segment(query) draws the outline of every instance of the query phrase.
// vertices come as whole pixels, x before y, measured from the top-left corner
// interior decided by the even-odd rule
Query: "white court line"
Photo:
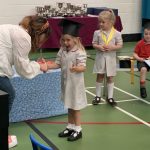
[[[137,120],[142,123],[149,127],[150,127],[150,124],[143,120],[138,117],[137,117],[134,115],[128,112],[121,108],[117,106],[115,108],[126,114],[131,117],[135,119],[136,120]]]
[[[127,100],[115,101],[119,103],[132,101],[138,101],[140,99],[129,99]],[[86,92],[95,97],[96,95],[91,92],[87,90],[85,90]],[[104,100],[105,103],[99,103],[101,104],[105,104],[106,102],[105,99],[101,98],[103,102]]]
[[[141,98],[134,95],[123,90],[119,88],[115,87],[113,88],[118,89],[116,90],[120,91],[126,94],[138,99],[143,102],[147,104],[150,104],[150,102],[147,101]]]
[[[150,102],[147,101],[143,99],[132,94],[121,89],[117,87],[113,87],[116,89],[117,89],[117,90],[122,92],[135,98],[136,99],[137,99],[147,104],[150,104]],[[96,87],[94,87],[88,87],[85,89],[92,89]],[[95,96],[95,95],[94,94],[94,96]]]
[[[138,101],[140,99],[135,98],[137,99],[129,99],[127,100],[115,101],[119,103],[132,101]],[[87,90],[85,90],[86,92],[95,97],[96,95]],[[106,100],[102,98],[102,101],[104,101]]]
[[[132,118],[133,118],[138,121],[149,127],[150,127],[150,124],[143,120],[138,117],[136,117],[136,116],[132,114],[117,106],[113,107],[124,113]],[[85,90],[86,92],[93,96],[97,96],[91,92],[87,90]],[[104,99],[101,100],[106,101]],[[86,87],[86,89],[87,89],[87,88]],[[92,104],[91,103],[91,105],[92,105]]]
[[[115,101],[119,103],[126,102],[135,101],[139,101],[139,99],[129,99],[127,100]]]
[[[107,103],[105,102],[101,102],[103,103],[99,103],[98,105],[102,105]],[[87,104],[88,106],[92,106],[94,104]]]
[[[118,103],[126,102],[135,101],[140,101],[137,99],[131,99],[127,100],[115,101]],[[106,101],[102,99],[104,102],[97,104],[99,105],[106,104]],[[94,105],[92,104],[88,104],[88,106]],[[87,90],[86,92],[88,93]]]

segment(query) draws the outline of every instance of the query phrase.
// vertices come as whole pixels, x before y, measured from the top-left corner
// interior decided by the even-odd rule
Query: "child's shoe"
[[[67,137],[71,135],[74,131],[74,130],[66,128],[66,129],[59,133],[58,136],[59,137]]]
[[[73,131],[71,135],[69,136],[67,140],[70,141],[75,141],[81,138],[82,138],[82,132],[80,131],[81,132]]]
[[[14,135],[9,135],[8,138],[8,144],[9,148],[11,148],[17,145],[18,144],[17,139],[18,138]]]
[[[114,107],[115,106],[117,105],[117,102],[114,102],[116,101],[112,98],[108,98],[110,99],[107,99],[108,104],[109,104]]]
[[[96,96],[92,102],[93,105],[98,105],[101,101],[101,97]]]
[[[142,98],[146,98],[147,96],[146,88],[145,87],[141,87],[140,89],[140,93]]]

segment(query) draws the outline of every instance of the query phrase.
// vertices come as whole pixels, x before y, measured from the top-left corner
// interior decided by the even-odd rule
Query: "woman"
[[[13,75],[13,65],[15,68],[17,73],[21,76],[28,79],[34,78],[37,75],[42,71],[47,71],[47,66],[45,62],[43,63],[39,63],[34,61],[30,61],[28,55],[31,49],[34,50],[40,46],[41,46],[44,41],[45,43],[45,41],[49,35],[50,31],[49,24],[47,20],[45,18],[37,16],[28,16],[24,18],[23,19],[19,25],[14,25],[8,24],[0,25],[0,78],[0,90],[2,90],[8,93],[9,95],[9,113],[15,96],[15,91],[10,81],[10,79]],[[9,147],[14,147],[17,143],[16,141],[14,145],[13,142],[14,137],[12,137],[13,139],[11,140],[11,136],[9,136],[9,141],[13,141],[9,143]]]

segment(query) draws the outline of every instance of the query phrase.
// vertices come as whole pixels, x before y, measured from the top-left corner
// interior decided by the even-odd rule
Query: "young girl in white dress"
[[[62,99],[66,108],[68,108],[68,123],[66,129],[59,133],[58,136],[61,137],[68,137],[67,140],[70,141],[74,141],[82,137],[82,132],[80,116],[81,116],[80,111],[82,109],[86,107],[87,105],[87,100],[85,91],[84,80],[84,72],[86,68],[86,62],[87,56],[84,47],[83,47],[77,34],[78,30],[79,30],[80,24],[69,20],[63,20],[60,25],[63,27],[63,33],[61,39],[60,38],[61,47],[57,55],[57,57],[54,64],[49,64],[47,61],[47,63],[49,69],[56,68],[61,68],[61,81]]]
[[[115,16],[112,10],[110,8],[109,10],[105,10],[100,13],[98,18],[99,20],[99,25],[100,29],[95,31],[93,37],[93,42],[92,40],[93,47],[97,50],[94,67],[93,72],[97,74],[96,85],[96,96],[92,102],[93,105],[96,105],[101,102],[101,88],[103,84],[103,80],[106,73],[107,83],[107,101],[111,106],[115,106],[117,104],[113,98],[113,94],[114,84],[113,78],[116,74],[116,50],[122,48],[123,42],[121,35],[121,33],[116,30],[113,26],[115,22]]]

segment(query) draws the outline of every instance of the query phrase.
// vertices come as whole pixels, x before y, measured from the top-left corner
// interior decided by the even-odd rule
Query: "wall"
[[[119,10],[119,15],[121,16],[123,27],[124,28],[122,32],[124,34],[129,34],[140,33],[141,31],[141,0],[79,0],[72,0],[71,3],[76,4],[81,4],[85,3],[88,4],[88,7],[104,7],[115,8]],[[51,0],[4,0],[1,2],[0,9],[0,24],[4,24],[8,23],[13,24],[18,24],[18,23],[24,16],[29,15],[35,14],[35,6],[43,6],[47,4],[48,5],[55,5],[57,1],[58,2],[68,2],[68,0],[56,0],[55,2]]]

